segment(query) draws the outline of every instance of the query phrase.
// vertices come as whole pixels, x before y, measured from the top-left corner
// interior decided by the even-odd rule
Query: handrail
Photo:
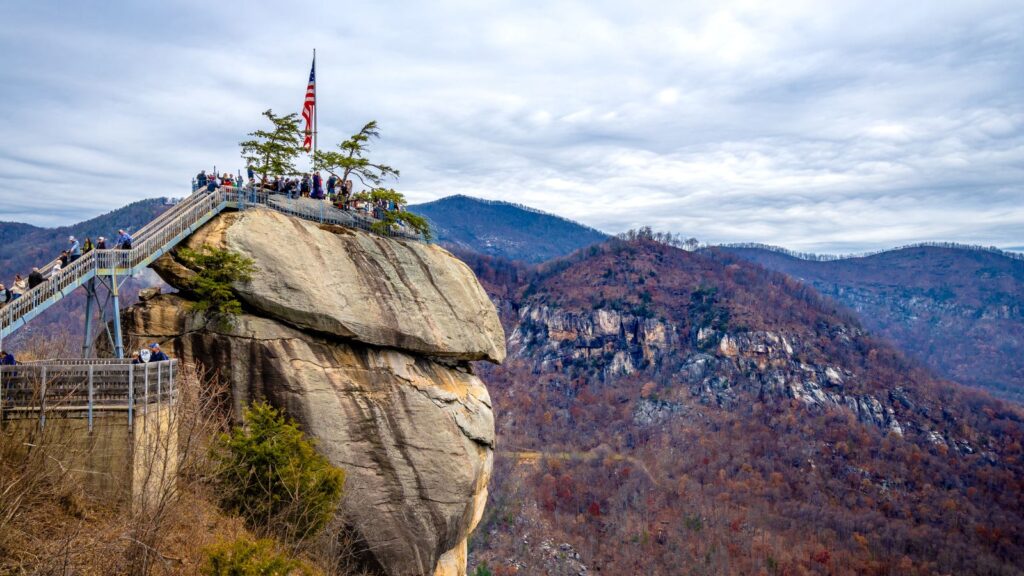
[[[41,360],[19,361],[17,366],[40,366],[44,365],[51,366],[73,366],[106,365],[123,365],[130,364],[134,361],[129,358],[64,358],[60,359],[47,359]]]
[[[89,418],[89,427],[92,428],[94,411],[128,410],[130,427],[134,406],[143,406],[143,410],[148,412],[146,405],[174,401],[179,394],[175,380],[177,360],[171,359],[165,361],[136,364],[127,361],[115,362],[92,359],[73,359],[69,360],[50,360],[13,366],[0,366],[3,385],[0,389],[0,420],[9,417],[38,417],[41,426],[45,426],[47,413],[57,411],[67,416],[78,415]]]

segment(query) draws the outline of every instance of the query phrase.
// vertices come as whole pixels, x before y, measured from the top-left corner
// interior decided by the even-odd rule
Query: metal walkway
[[[132,276],[172,249],[215,216],[226,209],[243,210],[250,206],[260,205],[296,217],[316,222],[369,229],[374,220],[345,213],[340,215],[334,208],[305,206],[288,202],[286,197],[228,187],[222,187],[212,192],[198,191],[151,221],[135,233],[131,249],[92,250],[52,275],[45,281],[0,309],[0,343],[8,336],[81,287],[85,287],[89,297],[86,310],[86,343],[83,347],[83,356],[88,357],[91,337],[92,306],[99,303],[96,288],[96,281],[106,284],[113,302],[111,319],[115,333],[112,338],[117,358],[123,357],[119,318],[118,288],[125,278]],[[418,237],[396,230],[392,235],[412,239]],[[55,260],[40,269],[44,274],[55,266]]]

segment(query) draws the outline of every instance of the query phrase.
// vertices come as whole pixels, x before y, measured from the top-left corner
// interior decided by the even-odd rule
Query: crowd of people
[[[62,251],[52,266],[45,270],[34,266],[28,275],[16,274],[10,286],[0,282],[0,308],[7,304],[12,302],[42,283],[55,278],[66,268],[84,255],[94,250],[115,249],[131,249],[133,240],[132,235],[124,229],[119,229],[117,238],[112,246],[108,246],[108,240],[100,235],[95,242],[89,237],[85,238],[84,242],[80,242],[74,235],[68,237],[68,248]]]
[[[268,180],[265,185],[258,186],[255,174],[249,168],[246,180],[241,174],[234,176],[228,173],[218,176],[215,171],[208,174],[204,169],[196,176],[193,187],[194,191],[205,190],[211,193],[221,186],[235,186],[251,190],[260,187],[270,194],[276,194],[288,197],[289,199],[308,198],[327,201],[340,210],[363,213],[367,216],[379,219],[383,218],[385,211],[402,211],[402,206],[391,201],[381,200],[374,202],[364,200],[355,196],[353,181],[349,179],[344,180],[331,173],[325,181],[319,172],[307,173],[297,177],[276,176]]]

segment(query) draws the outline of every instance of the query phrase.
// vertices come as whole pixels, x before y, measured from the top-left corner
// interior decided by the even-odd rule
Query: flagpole
[[[315,155],[317,148],[317,127],[319,103],[317,97],[317,86],[318,82],[314,82],[314,95],[313,118],[313,155],[311,158],[312,169],[313,167],[315,171]],[[314,47],[313,52],[313,61],[314,79],[316,74],[316,50]]]

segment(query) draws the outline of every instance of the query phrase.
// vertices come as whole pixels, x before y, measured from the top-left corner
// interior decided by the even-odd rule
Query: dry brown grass
[[[0,574],[81,575],[197,574],[203,558],[203,548],[216,542],[249,535],[240,520],[221,513],[205,486],[209,440],[227,425],[226,391],[215,383],[199,379],[194,371],[181,374],[179,401],[170,414],[167,429],[177,431],[173,435],[152,424],[150,451],[135,456],[142,463],[141,482],[155,487],[133,502],[104,500],[85,494],[79,477],[58,458],[71,450],[69,439],[60,438],[58,425],[42,430],[9,426],[0,434]],[[161,463],[176,459],[180,462],[179,472]]]
[[[217,382],[200,378],[201,370],[183,371],[179,376],[179,396],[168,428],[178,431],[172,438],[148,420],[151,451],[134,456],[144,464],[140,481],[156,488],[130,502],[98,499],[85,493],[79,477],[56,457],[76,448],[59,437],[60,426],[48,426],[43,432],[28,425],[17,435],[11,426],[0,432],[0,575],[121,576],[200,574],[209,546],[242,538],[255,539],[274,534],[272,530],[246,525],[242,518],[224,513],[218,506],[219,496],[212,478],[214,467],[209,458],[216,436],[230,427],[231,392]],[[282,549],[315,565],[327,576],[352,576],[366,574],[359,569],[362,549],[343,527],[338,519],[319,535],[299,542],[281,543]],[[178,461],[174,469],[161,464],[171,459]]]

